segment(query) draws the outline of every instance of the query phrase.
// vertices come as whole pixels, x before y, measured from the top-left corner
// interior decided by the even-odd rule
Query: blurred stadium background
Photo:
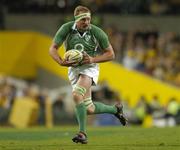
[[[160,127],[175,126],[180,124],[180,22],[180,0],[85,0],[1,0],[0,3],[0,126],[11,126],[21,128],[35,126],[44,126],[49,127],[65,125],[76,125],[71,94],[71,88],[67,80],[67,70],[58,66],[49,56],[48,51],[53,36],[61,24],[65,22],[73,19],[73,11],[76,6],[80,4],[87,6],[92,10],[93,23],[99,26],[105,30],[109,36],[116,54],[116,58],[113,62],[101,64],[101,68],[100,81],[98,86],[93,88],[93,100],[100,101],[109,104],[113,104],[117,101],[124,103],[125,112],[129,120],[129,125],[138,125],[146,127]],[[119,125],[118,121],[107,114],[88,117],[88,124],[94,126]],[[60,55],[63,55],[64,50],[61,46]]]

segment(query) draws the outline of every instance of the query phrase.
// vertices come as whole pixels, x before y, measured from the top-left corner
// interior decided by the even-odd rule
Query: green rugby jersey
[[[82,35],[77,31],[75,22],[73,21],[71,22],[69,22],[62,25],[57,32],[54,38],[54,42],[59,46],[63,44],[63,41],[66,49],[67,50],[76,49],[80,51],[82,51],[84,50],[87,54],[91,56],[95,56],[100,53],[104,51],[101,51],[109,46],[109,42],[108,37],[105,32],[96,26],[91,24],[89,29],[82,34],[84,35]]]

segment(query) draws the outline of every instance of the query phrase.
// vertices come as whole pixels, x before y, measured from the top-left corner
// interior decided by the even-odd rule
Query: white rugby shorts
[[[68,70],[68,76],[72,86],[74,86],[77,82],[80,74],[83,74],[88,76],[91,77],[93,82],[92,85],[97,85],[99,74],[99,65],[94,63],[95,64],[88,64],[80,66],[74,67],[69,67]]]

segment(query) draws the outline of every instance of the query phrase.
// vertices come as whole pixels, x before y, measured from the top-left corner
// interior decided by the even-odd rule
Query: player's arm
[[[91,57],[85,53],[84,54],[83,62],[81,63],[85,64],[98,63],[110,61],[114,59],[115,57],[115,55],[112,47],[110,43],[109,46],[103,50],[103,54],[101,55],[99,55],[95,57]]]
[[[73,63],[74,65],[74,62],[65,60],[62,58],[61,57],[58,53],[58,49],[63,43],[69,31],[68,29],[69,29],[67,24],[66,24],[62,26],[57,32],[51,45],[49,49],[49,53],[52,58],[59,64],[62,66],[66,66],[68,67],[72,65]]]
[[[93,57],[91,57],[86,54],[84,54],[83,64],[84,62],[84,64],[89,63],[97,63],[106,62],[114,59],[115,57],[114,51],[109,41],[108,37],[104,31],[99,28],[95,26],[93,26],[93,30],[92,31],[94,34],[96,38],[103,53],[103,54]]]
[[[59,64],[62,66],[68,66],[66,67],[73,66],[73,64],[77,63],[73,61],[69,61],[62,59],[58,53],[58,48],[57,44],[53,42],[50,47],[49,52],[50,56]]]

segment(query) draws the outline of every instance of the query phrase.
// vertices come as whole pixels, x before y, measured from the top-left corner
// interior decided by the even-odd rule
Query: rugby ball
[[[82,52],[79,51],[75,49],[70,49],[72,50],[68,50],[64,55],[64,59],[70,61],[74,61],[78,63],[83,59],[83,55]]]

